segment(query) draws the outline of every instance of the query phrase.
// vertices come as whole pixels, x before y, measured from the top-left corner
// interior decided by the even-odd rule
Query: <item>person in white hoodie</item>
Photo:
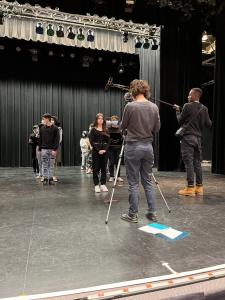
[[[88,167],[87,165],[89,153],[90,153],[91,147],[90,142],[88,137],[88,133],[87,131],[83,131],[82,134],[82,136],[80,140],[81,153],[82,157],[81,170],[86,171],[87,171]]]

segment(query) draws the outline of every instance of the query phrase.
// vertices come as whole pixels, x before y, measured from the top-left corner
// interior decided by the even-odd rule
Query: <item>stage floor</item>
[[[156,172],[155,175],[159,181],[162,190],[172,210],[169,214],[160,195],[157,190],[159,222],[170,226],[176,229],[189,232],[190,236],[173,243],[138,230],[138,228],[150,223],[145,217],[147,205],[142,191],[138,224],[131,224],[120,220],[121,213],[126,212],[128,207],[126,182],[115,191],[115,199],[120,201],[113,204],[108,225],[104,225],[108,206],[103,201],[109,198],[109,194],[94,195],[92,180],[92,175],[81,174],[80,168],[59,168],[57,172],[61,181],[54,186],[44,186],[34,178],[31,169],[26,168],[16,169],[0,169],[0,298],[7,297],[52,292],[119,282],[156,276],[171,274],[161,263],[166,262],[177,272],[188,271],[225,263],[225,177],[213,175],[205,170],[205,197],[188,198],[177,195],[177,190],[185,185],[185,173],[178,173]]]

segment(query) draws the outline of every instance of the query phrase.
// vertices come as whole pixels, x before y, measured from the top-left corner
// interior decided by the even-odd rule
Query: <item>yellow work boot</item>
[[[195,191],[196,195],[203,195],[203,186],[198,186],[198,184],[195,188]]]
[[[187,196],[195,196],[196,192],[195,191],[195,187],[187,187],[183,188],[185,189],[179,190],[178,194],[180,195]]]

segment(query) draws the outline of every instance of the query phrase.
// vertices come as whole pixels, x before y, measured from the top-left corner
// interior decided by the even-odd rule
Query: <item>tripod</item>
[[[110,200],[108,210],[105,222],[105,224],[108,224],[109,216],[113,200],[114,195],[117,182],[117,180],[121,163],[122,158],[124,150],[125,144],[125,139],[124,137],[121,149],[119,156],[119,160],[117,165],[116,174],[113,185]],[[158,182],[155,177],[153,173],[151,173],[151,175],[156,185],[163,200],[169,212],[170,214],[171,212],[171,210],[162,192]]]

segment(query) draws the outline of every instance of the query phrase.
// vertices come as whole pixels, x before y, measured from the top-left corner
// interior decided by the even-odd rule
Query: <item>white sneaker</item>
[[[117,180],[119,182],[123,182],[124,180],[120,177],[118,177]]]
[[[104,185],[101,185],[100,188],[102,192],[108,192],[108,188]]]
[[[101,191],[99,185],[96,185],[95,188],[95,193],[100,193]]]
[[[109,180],[109,182],[113,182],[114,181],[114,177],[110,177]]]

